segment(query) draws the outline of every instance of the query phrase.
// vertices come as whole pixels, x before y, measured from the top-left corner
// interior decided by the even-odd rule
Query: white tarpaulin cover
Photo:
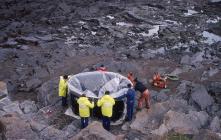
[[[131,83],[127,78],[117,73],[111,72],[107,72],[95,71],[93,72],[87,72],[81,73],[74,75],[70,76],[70,80],[69,78],[68,83],[69,92],[78,96],[83,95],[81,94],[85,93],[87,97],[96,98],[100,98],[104,95],[105,91],[110,91],[110,95],[115,98],[119,97],[127,93],[127,89],[128,91],[127,84]]]

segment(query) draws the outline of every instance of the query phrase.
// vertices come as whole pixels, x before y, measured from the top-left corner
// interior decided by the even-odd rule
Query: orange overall
[[[152,84],[157,87],[163,88],[167,88],[166,81],[166,79],[162,78],[159,73],[155,73],[157,74],[154,74],[153,79],[153,83]]]

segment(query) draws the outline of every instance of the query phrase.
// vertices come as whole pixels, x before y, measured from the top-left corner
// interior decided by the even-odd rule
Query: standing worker
[[[101,110],[103,117],[103,127],[107,130],[109,131],[110,129],[110,119],[112,116],[113,108],[113,104],[114,106],[115,102],[114,98],[109,95],[111,93],[108,91],[106,91],[104,96],[99,100],[98,99],[97,106],[100,107],[101,105]]]
[[[88,126],[88,122],[90,114],[90,108],[94,108],[94,102],[90,103],[90,102],[86,96],[87,95],[83,94],[81,96],[77,101],[77,102],[79,105],[79,114],[81,118],[81,127],[82,129]]]
[[[144,85],[143,83],[137,80],[137,77],[134,81],[135,85],[134,88],[135,90],[140,92],[141,94],[141,95],[138,101],[138,109],[141,109],[142,107],[143,102],[145,101],[146,104],[146,108],[149,109],[150,107],[150,94],[148,90]]]
[[[68,85],[67,87],[68,76],[66,75],[62,76],[60,76],[59,87],[59,96],[62,97],[62,105],[63,107],[67,106],[67,97]]]
[[[127,93],[119,98],[116,99],[121,99],[125,97],[127,98],[127,115],[125,120],[127,121],[131,121],[133,117],[133,112],[135,100],[135,90],[133,89],[131,84],[129,84],[127,85],[128,89]]]

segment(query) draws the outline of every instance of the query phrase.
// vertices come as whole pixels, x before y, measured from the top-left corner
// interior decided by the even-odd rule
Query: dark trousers
[[[127,103],[127,115],[126,119],[129,121],[131,121],[133,116],[134,102],[135,101],[130,101],[128,102]]]
[[[104,130],[105,128],[108,132],[110,129],[110,117],[104,116],[103,117],[103,124]]]
[[[81,127],[82,129],[88,126],[88,117],[81,117]]]
[[[65,106],[67,106],[67,96],[65,97],[62,96],[62,104],[63,108]]]

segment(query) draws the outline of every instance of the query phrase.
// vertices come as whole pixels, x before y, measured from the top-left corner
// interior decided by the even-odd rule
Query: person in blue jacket
[[[134,89],[133,89],[131,84],[129,84],[127,85],[128,89],[128,90],[126,94],[116,99],[121,99],[126,97],[127,99],[127,115],[125,120],[127,121],[131,121],[133,117],[133,113],[135,101],[135,93],[136,93]]]

